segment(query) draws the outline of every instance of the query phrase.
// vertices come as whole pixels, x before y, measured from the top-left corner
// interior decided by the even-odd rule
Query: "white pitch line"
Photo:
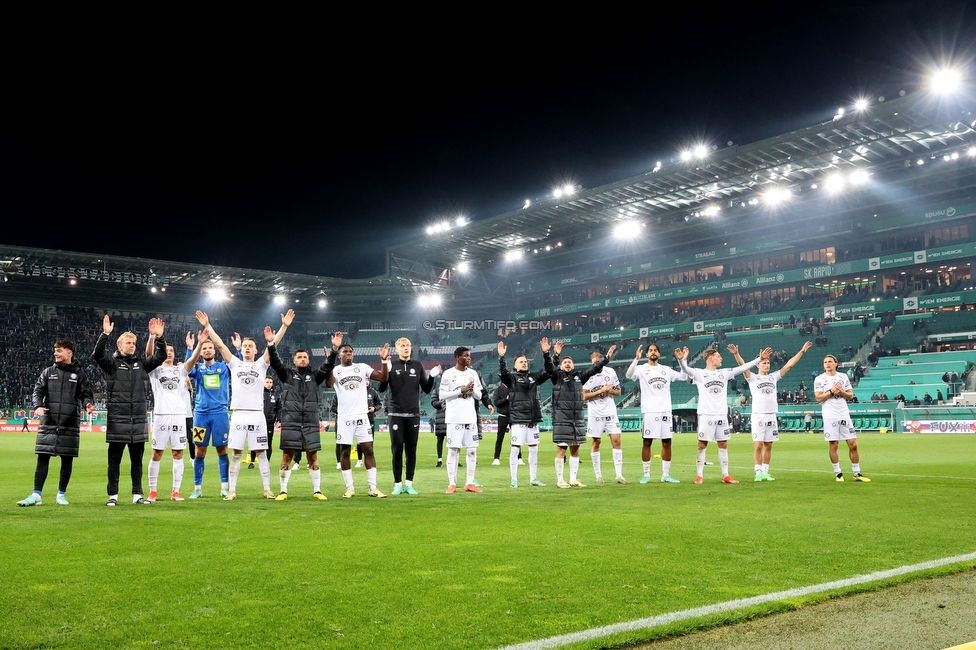
[[[560,647],[574,643],[601,638],[620,633],[653,628],[681,621],[735,610],[756,605],[879,581],[911,573],[969,561],[976,561],[976,552],[891,569],[801,588],[796,588],[743,599],[739,599],[630,621],[513,645],[506,646],[499,650],[539,650]]]

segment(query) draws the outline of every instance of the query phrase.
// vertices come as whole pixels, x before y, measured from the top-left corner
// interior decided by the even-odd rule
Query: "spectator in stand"
[[[944,404],[944,398],[942,393],[941,390],[937,390],[937,397],[936,395],[937,404],[941,405]]]
[[[889,401],[889,397],[887,395],[883,390],[880,395],[880,401]]]
[[[875,391],[872,395],[870,401],[872,402],[876,402],[880,401],[880,397],[878,393]]]

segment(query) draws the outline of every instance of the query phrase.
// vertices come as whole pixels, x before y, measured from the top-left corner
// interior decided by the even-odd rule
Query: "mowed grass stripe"
[[[553,445],[543,444],[539,474],[550,487],[510,489],[508,466],[490,467],[491,444],[482,443],[478,473],[486,493],[445,496],[446,471],[434,468],[433,436],[423,436],[416,484],[420,497],[366,498],[364,470],[354,470],[359,495],[346,501],[330,449],[323,454],[323,488],[330,501],[313,502],[307,471],[294,472],[287,503],[262,500],[258,470],[242,470],[238,502],[224,503],[217,498],[217,460],[209,456],[204,500],[192,502],[104,508],[106,447],[100,436],[85,435],[66,507],[53,506],[58,464],[54,460],[42,507],[19,509],[12,504],[29,493],[33,474],[33,436],[10,434],[0,437],[0,538],[5,589],[0,591],[0,647],[202,646],[207,647],[383,647],[484,648],[517,643],[914,564],[920,559],[971,553],[976,507],[970,483],[935,477],[969,474],[976,449],[976,436],[862,436],[862,463],[865,473],[913,473],[925,477],[838,484],[829,473],[786,473],[775,483],[753,484],[747,471],[740,486],[720,485],[718,466],[707,466],[705,486],[693,486],[695,436],[679,436],[675,442],[675,474],[682,485],[659,484],[660,463],[654,460],[651,485],[638,485],[639,465],[628,465],[629,485],[595,485],[585,450],[580,474],[588,489],[558,490],[553,483]],[[820,436],[786,434],[774,447],[773,468],[830,469]],[[390,453],[384,436],[378,436],[380,488],[390,489]],[[735,436],[730,444],[733,462],[751,458],[749,437]],[[624,435],[625,460],[639,459],[640,438]],[[171,461],[164,459],[159,485],[169,487]],[[613,476],[608,452],[603,473]],[[522,466],[519,477],[525,486],[529,472]]]

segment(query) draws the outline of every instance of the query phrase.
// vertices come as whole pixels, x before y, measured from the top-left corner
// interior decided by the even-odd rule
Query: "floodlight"
[[[560,198],[563,194],[563,190],[560,188],[556,188],[553,192],[553,196],[556,198]]]
[[[528,199],[526,199],[524,205],[523,204],[523,209],[527,209],[531,204],[530,200]]]
[[[763,196],[764,202],[768,205],[775,206],[788,201],[792,196],[792,195],[789,189],[784,187],[777,187],[766,191]]]
[[[466,218],[462,216],[463,217],[458,217],[455,222],[458,227],[463,227],[467,222]]]
[[[457,264],[456,270],[461,273],[467,273],[470,268],[470,264],[466,261],[462,261]]]
[[[971,157],[976,157],[976,146],[974,146],[969,149],[968,148],[967,154]]]
[[[682,161],[689,161],[693,155],[691,151],[689,150],[685,150],[681,152],[680,157]]]
[[[631,220],[626,220],[618,223],[614,226],[613,233],[614,236],[619,239],[628,239],[633,237],[637,234],[638,224]]]
[[[320,298],[317,303],[318,307],[321,309],[325,308],[327,304],[326,300],[322,298]]]
[[[861,111],[865,110],[868,106],[868,99],[857,99],[854,106],[857,111]]]
[[[720,206],[716,205],[711,205],[704,209],[701,213],[705,216],[716,216],[721,210]]]
[[[69,281],[69,285],[74,286],[77,284],[77,280],[73,278],[72,277]]]
[[[282,295],[278,295],[274,297],[274,303],[277,305],[284,305],[286,301],[285,297]]]
[[[708,153],[708,148],[704,145],[697,145],[694,150],[694,154],[699,158],[705,158]]]
[[[856,170],[850,174],[849,181],[854,185],[860,185],[868,181],[869,177],[869,173],[864,170]]]
[[[567,184],[563,189],[563,191],[566,196],[570,196],[574,194],[575,194],[576,190],[575,186],[572,184]]]
[[[843,108],[838,108],[837,111],[837,115],[838,117],[842,117],[845,113],[845,109]]]
[[[150,288],[151,293],[155,293],[157,292],[157,288],[154,286]]]
[[[828,177],[825,182],[826,189],[831,193],[837,193],[841,191],[845,184],[844,178],[838,172]]]
[[[208,294],[211,300],[216,301],[222,301],[227,299],[227,295],[225,291],[219,288],[212,288],[208,290]]]
[[[436,229],[435,226],[431,225],[432,226],[427,226],[426,230],[426,234],[428,235],[432,235],[436,233]]]
[[[962,76],[959,70],[949,68],[945,68],[936,72],[931,78],[930,85],[935,92],[942,94],[951,93],[956,89],[962,80]]]
[[[506,261],[512,262],[516,261],[522,257],[523,253],[521,250],[511,250],[505,253],[505,257]]]

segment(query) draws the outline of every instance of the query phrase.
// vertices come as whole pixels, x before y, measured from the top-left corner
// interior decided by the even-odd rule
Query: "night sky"
[[[510,15],[467,20],[458,15],[371,16],[281,21],[250,16],[251,24],[230,26],[202,21],[191,27],[40,34],[30,49],[7,61],[0,140],[1,243],[349,277],[365,277],[384,273],[384,246],[423,234],[423,226],[442,215],[485,219],[546,196],[554,185],[570,180],[586,189],[646,171],[694,141],[743,144],[825,120],[858,96],[894,98],[918,88],[928,65],[949,60],[965,65],[967,79],[975,78],[976,13],[960,4],[886,2],[762,7],[714,12],[701,3],[680,17],[653,10],[582,14],[567,7],[549,23]]]

